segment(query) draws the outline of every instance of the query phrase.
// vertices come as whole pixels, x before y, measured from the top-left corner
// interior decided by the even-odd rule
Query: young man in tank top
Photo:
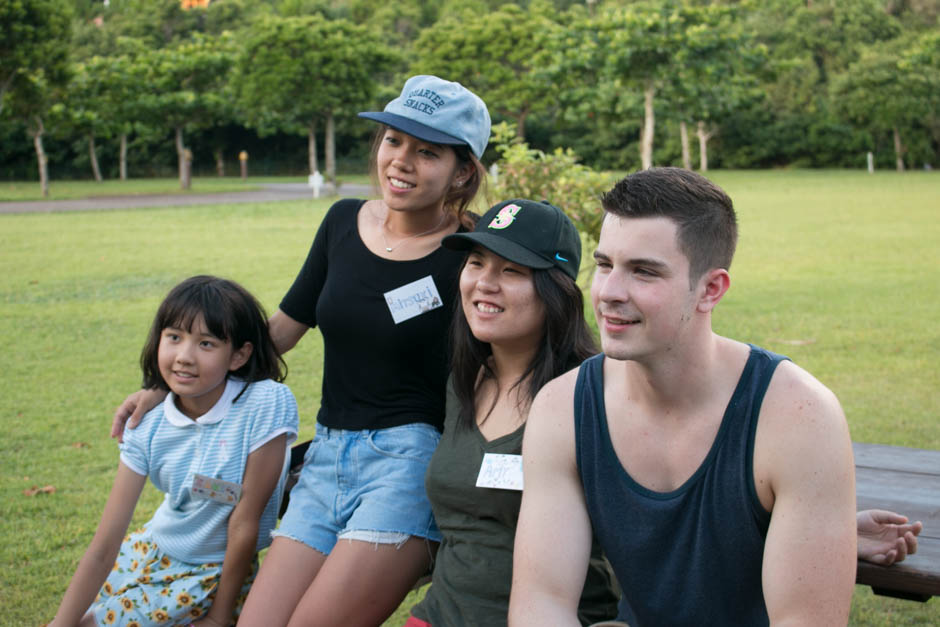
[[[601,199],[606,213],[595,257],[596,267],[591,293],[604,353],[545,386],[532,404],[523,449],[525,488],[516,536],[510,625],[577,625],[576,609],[588,562],[592,526],[624,590],[619,617],[632,625],[757,625],[764,624],[835,625],[847,623],[855,576],[856,530],[853,456],[847,424],[836,396],[807,372],[779,355],[715,334],[711,314],[730,286],[729,269],[737,238],[736,216],[727,194],[703,177],[680,168],[655,168],[626,177]]]

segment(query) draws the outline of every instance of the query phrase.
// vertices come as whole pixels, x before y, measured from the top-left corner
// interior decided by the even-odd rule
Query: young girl
[[[257,552],[269,544],[283,490],[286,448],[296,437],[298,422],[295,398],[282,381],[282,364],[268,333],[263,309],[247,291],[233,282],[209,276],[195,276],[173,288],[158,309],[141,356],[144,387],[170,391],[164,402],[148,413],[138,428],[125,434],[116,479],[94,537],[70,583],[52,625],[182,625],[227,626],[233,621],[257,566]],[[142,529],[124,537],[147,476],[167,497]]]
[[[456,281],[463,255],[440,247],[442,237],[472,225],[465,213],[486,176],[480,160],[490,134],[490,118],[483,100],[458,83],[431,76],[413,76],[383,111],[360,114],[380,124],[372,152],[372,173],[382,193],[375,200],[344,199],[334,203],[320,225],[307,258],[268,326],[279,354],[291,350],[313,326],[321,330],[324,347],[322,395],[315,438],[306,455],[301,478],[291,493],[290,503],[240,617],[240,625],[377,625],[395,610],[417,579],[428,571],[439,534],[424,490],[424,473],[442,428],[447,370],[447,334],[456,298]],[[118,435],[129,416],[129,434],[141,409],[152,405],[154,393],[143,390],[128,397],[116,413],[112,433]]]

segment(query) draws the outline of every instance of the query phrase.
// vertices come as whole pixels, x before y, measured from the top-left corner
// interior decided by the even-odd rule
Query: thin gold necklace
[[[428,230],[423,232],[407,236],[393,246],[389,246],[385,233],[386,229],[385,220],[380,219],[376,216],[380,223],[381,229],[380,233],[384,242],[386,251],[390,253],[399,247],[405,242],[413,238],[423,236],[438,230],[448,217],[449,213],[445,210],[440,221],[435,226]]]

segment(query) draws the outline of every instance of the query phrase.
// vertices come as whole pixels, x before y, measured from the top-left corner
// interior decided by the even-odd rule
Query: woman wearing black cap
[[[540,387],[598,351],[584,318],[582,292],[576,283],[581,255],[580,238],[573,224],[560,209],[547,203],[516,199],[497,204],[482,217],[473,232],[452,234],[443,240],[445,248],[469,251],[459,279],[459,301],[454,321],[452,374],[449,381],[444,433],[428,468],[425,484],[435,517],[443,535],[430,586],[423,601],[413,608],[407,626],[506,625],[512,567],[512,550],[521,497],[521,443],[529,406]],[[600,554],[595,550],[582,598],[580,615],[584,624],[616,616],[617,588]]]

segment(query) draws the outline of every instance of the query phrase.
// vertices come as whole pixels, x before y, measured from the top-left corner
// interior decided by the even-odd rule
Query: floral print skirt
[[[120,625],[126,627],[141,627],[148,625],[185,626],[205,615],[211,607],[221,577],[222,563],[191,564],[177,560],[160,551],[146,526],[125,537],[112,570],[89,611],[93,612],[98,625]],[[235,617],[239,613],[258,569],[257,557],[236,601]]]

